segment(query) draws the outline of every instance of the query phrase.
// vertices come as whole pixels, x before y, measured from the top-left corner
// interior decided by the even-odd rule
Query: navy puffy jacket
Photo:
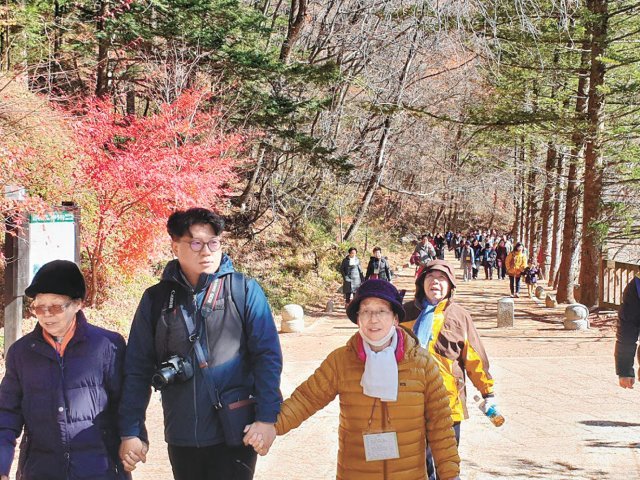
[[[31,332],[14,343],[9,350],[6,363],[6,373],[0,386],[0,474],[8,475],[14,455],[16,439],[24,428],[18,471],[20,480],[75,479],[109,480],[131,478],[123,470],[116,455],[119,443],[116,417],[122,382],[122,370],[125,351],[125,342],[121,335],[88,324],[81,310],[77,315],[75,334],[67,346],[62,360],[45,340],[39,325]]]

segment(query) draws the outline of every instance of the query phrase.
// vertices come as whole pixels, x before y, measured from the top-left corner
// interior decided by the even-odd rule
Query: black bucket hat
[[[31,283],[25,290],[25,295],[34,298],[37,294],[44,293],[58,294],[67,296],[73,299],[84,299],[86,295],[86,286],[84,278],[78,266],[73,262],[65,260],[55,260],[43,265],[36,273]]]

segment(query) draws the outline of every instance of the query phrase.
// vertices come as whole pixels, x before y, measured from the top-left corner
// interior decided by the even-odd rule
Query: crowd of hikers
[[[485,412],[498,410],[488,358],[469,311],[455,301],[457,281],[451,264],[444,260],[446,250],[452,251],[464,270],[463,282],[476,279],[482,266],[487,280],[509,276],[512,296],[518,296],[521,275],[534,285],[538,274],[535,263],[528,263],[524,246],[492,231],[423,235],[409,259],[416,267],[414,299],[408,302],[393,284],[393,272],[380,247],[375,247],[365,269],[352,247],[340,265],[347,318],[358,328],[347,344],[330,353],[315,372],[285,400],[279,391],[283,360],[278,334],[265,294],[257,281],[235,271],[230,257],[223,252],[224,219],[205,208],[174,212],[167,220],[168,243],[176,259],[167,262],[160,282],[145,291],[132,321],[127,344],[121,335],[92,325],[82,311],[87,285],[76,263],[57,259],[40,267],[25,292],[37,321],[35,329],[14,343],[8,350],[5,375],[0,386],[0,480],[8,479],[18,438],[22,436],[16,474],[20,480],[85,478],[111,480],[130,478],[138,463],[145,462],[150,445],[145,416],[153,388],[161,393],[166,447],[175,480],[252,480],[258,455],[267,454],[276,436],[286,434],[340,395],[340,419],[337,479],[355,480],[376,478],[414,480],[459,479],[460,463],[458,452],[462,422],[467,416],[465,380],[469,379],[482,395]]]
[[[419,268],[434,260],[444,260],[446,251],[453,252],[463,272],[463,282],[477,280],[480,272],[484,270],[484,280],[498,279],[505,280],[508,276],[511,297],[519,298],[522,279],[526,283],[528,296],[532,297],[541,274],[537,260],[533,258],[529,259],[524,244],[515,241],[509,233],[500,235],[494,230],[474,230],[465,235],[461,232],[431,233],[422,235],[409,259],[409,263],[416,266],[416,273]],[[370,279],[380,279],[391,281],[393,274],[387,258],[382,255],[382,248],[375,246],[365,271],[362,266],[356,247],[351,247],[343,260],[340,268],[343,280],[343,292],[347,306],[363,281]]]
[[[528,295],[533,296],[535,285],[540,277],[540,270],[536,259],[527,259],[527,250],[521,242],[515,242],[510,234],[499,235],[495,230],[476,230],[464,235],[460,232],[455,233],[451,231],[445,233],[425,234],[417,244],[410,258],[410,263],[419,267],[434,259],[444,259],[445,249],[454,252],[455,259],[459,261],[463,274],[463,282],[477,280],[482,268],[485,280],[496,279],[503,280],[509,277],[510,283],[510,292],[512,297],[519,297],[521,278],[523,278],[528,288]]]

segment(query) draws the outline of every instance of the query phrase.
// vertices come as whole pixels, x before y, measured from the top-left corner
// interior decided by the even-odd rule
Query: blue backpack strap
[[[635,283],[636,289],[638,296],[639,299],[640,297],[640,278],[637,274],[634,280],[635,280]]]
[[[243,322],[245,321],[246,309],[246,285],[247,281],[245,276],[241,273],[237,272],[233,272],[230,274],[231,288],[231,293],[232,299],[240,315]]]

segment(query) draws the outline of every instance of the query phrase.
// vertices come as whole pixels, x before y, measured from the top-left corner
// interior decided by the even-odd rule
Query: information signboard
[[[28,240],[29,247],[28,284],[30,284],[35,274],[41,266],[53,260],[62,260],[77,261],[76,254],[76,229],[74,212],[62,210],[42,215],[31,214],[29,217]]]

